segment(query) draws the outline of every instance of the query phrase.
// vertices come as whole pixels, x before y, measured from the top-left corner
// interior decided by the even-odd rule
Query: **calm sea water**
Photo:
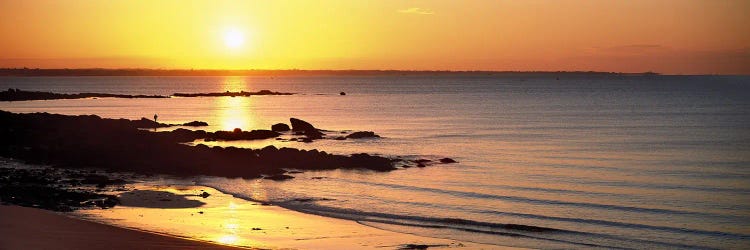
[[[199,182],[243,198],[273,202],[292,209],[327,216],[351,219],[371,226],[395,231],[501,245],[542,248],[745,248],[750,247],[750,76],[560,76],[526,76],[219,77],[76,77],[0,78],[0,87],[70,93],[91,92],[134,94],[171,94],[177,92],[255,91],[263,89],[299,93],[291,96],[146,99],[97,99],[9,102],[0,103],[0,109],[15,112],[46,112],[66,114],[96,114],[103,117],[136,119],[157,114],[162,122],[208,121],[211,129],[261,129],[295,116],[328,130],[372,130],[384,137],[377,140],[317,141],[312,143],[282,142],[274,140],[211,143],[254,148],[270,145],[322,150],[342,154],[360,152],[416,158],[454,158],[461,163],[399,170],[388,173],[344,170],[301,173],[287,182],[202,177]],[[552,228],[560,231],[544,232],[504,229],[507,223]]]

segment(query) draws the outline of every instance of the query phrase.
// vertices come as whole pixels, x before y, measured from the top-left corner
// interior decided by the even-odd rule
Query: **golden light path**
[[[230,131],[236,128],[239,128],[243,130],[249,130],[255,127],[257,118],[253,116],[254,102],[253,98],[247,97],[217,97],[215,102],[215,106],[217,110],[216,114],[220,120],[222,130],[226,130]],[[250,91],[253,89],[249,87],[245,77],[237,76],[230,76],[225,79],[223,87],[224,91],[236,92],[239,91]]]

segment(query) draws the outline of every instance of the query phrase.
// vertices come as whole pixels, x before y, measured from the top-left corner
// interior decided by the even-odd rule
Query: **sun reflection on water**
[[[222,130],[228,130],[230,131],[236,128],[239,128],[243,130],[249,130],[253,129],[257,120],[252,111],[254,106],[252,97],[217,97],[214,105],[217,110],[217,115],[221,124]],[[248,88],[248,84],[245,77],[230,76],[225,79],[223,89],[226,91],[236,92],[241,91],[253,91]]]

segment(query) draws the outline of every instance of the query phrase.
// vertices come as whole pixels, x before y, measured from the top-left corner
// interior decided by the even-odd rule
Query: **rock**
[[[272,180],[276,181],[281,181],[291,179],[295,178],[294,177],[289,175],[281,174],[276,174],[278,175],[267,176],[263,178],[266,179]]]
[[[357,131],[359,132],[355,132],[346,136],[347,139],[351,139],[370,138],[379,138],[380,136],[371,131]]]
[[[210,196],[210,194],[204,191],[205,192],[202,192],[199,196],[203,198],[206,198]]]
[[[208,126],[208,123],[200,121],[194,121],[190,122],[182,124],[182,126],[192,126],[196,127],[201,126]]]
[[[423,168],[427,166],[422,163],[418,163],[417,166],[418,167]]]
[[[443,158],[439,160],[440,162],[445,164],[452,163],[456,163],[458,162],[450,158]]]
[[[427,249],[432,246],[431,245],[419,244],[406,244],[397,249],[402,250],[423,250]]]
[[[347,137],[339,136],[337,137],[335,137],[334,140],[345,140],[346,138]]]
[[[292,127],[292,131],[300,131],[317,130],[313,125],[305,121],[298,119],[294,118],[290,118],[290,122]]]
[[[311,139],[321,139],[323,134],[322,132],[321,132],[311,124],[305,121],[298,119],[294,118],[290,118],[291,127],[292,131],[296,131],[297,132],[302,131],[304,135]],[[294,133],[297,134],[299,133]]]
[[[223,140],[248,140],[267,139],[277,137],[281,134],[275,131],[267,130],[262,130],[242,131],[238,127],[233,131],[217,131],[213,133],[207,133],[207,137],[214,139]]]
[[[343,96],[346,95],[346,94],[347,93],[343,92],[338,93]]]
[[[282,123],[279,123],[272,125],[271,130],[276,132],[280,132],[289,131],[290,129],[290,127],[286,124]]]
[[[305,136],[309,139],[322,139],[323,137],[322,138],[323,133],[318,131],[305,131]]]
[[[108,171],[129,172],[147,175],[160,174],[183,176],[208,175],[232,178],[258,178],[280,174],[282,169],[317,170],[340,169],[365,169],[384,171],[395,169],[393,160],[382,156],[360,155],[337,155],[316,150],[282,149],[269,148],[259,149],[198,145],[193,146],[187,143],[196,140],[245,140],[277,137],[280,133],[268,130],[241,131],[237,133],[230,131],[209,132],[198,130],[194,131],[185,129],[157,132],[138,129],[139,122],[122,119],[105,119],[94,116],[71,116],[42,113],[24,114],[16,114],[0,111],[0,141],[0,156],[22,160],[32,164],[54,165],[66,169],[89,167],[97,167]],[[82,180],[89,175],[99,175],[99,171],[85,170],[65,175],[80,175],[74,178],[67,178],[63,181],[73,180],[71,186]],[[110,177],[93,176],[85,182],[110,188]],[[0,174],[0,182],[8,175]],[[34,183],[30,180],[17,183]],[[413,166],[417,163],[405,163]],[[313,140],[307,136],[306,141]]]
[[[350,157],[350,165],[355,166],[362,168],[365,168],[377,171],[389,171],[397,169],[393,165],[390,159],[377,156],[372,156],[368,154],[364,153],[357,154],[352,154]]]

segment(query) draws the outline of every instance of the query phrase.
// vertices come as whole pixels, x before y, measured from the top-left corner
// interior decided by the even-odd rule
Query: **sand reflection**
[[[162,209],[157,206],[119,206],[105,210],[81,210],[74,212],[83,217],[121,226],[156,232],[166,232],[170,235],[237,246],[271,249],[285,248],[312,249],[391,249],[404,243],[463,246],[469,249],[485,248],[466,242],[458,243],[452,240],[428,238],[385,231],[362,225],[352,221],[345,221],[290,211],[277,206],[268,206],[240,199],[211,188],[197,186],[157,187],[136,184],[135,189],[153,191],[147,193],[164,195],[160,192],[172,193],[171,197],[180,197],[190,200],[197,200],[205,204],[198,207],[191,207],[168,209]],[[205,191],[211,195],[205,198],[197,195]],[[154,203],[169,203],[170,201],[150,200]]]

